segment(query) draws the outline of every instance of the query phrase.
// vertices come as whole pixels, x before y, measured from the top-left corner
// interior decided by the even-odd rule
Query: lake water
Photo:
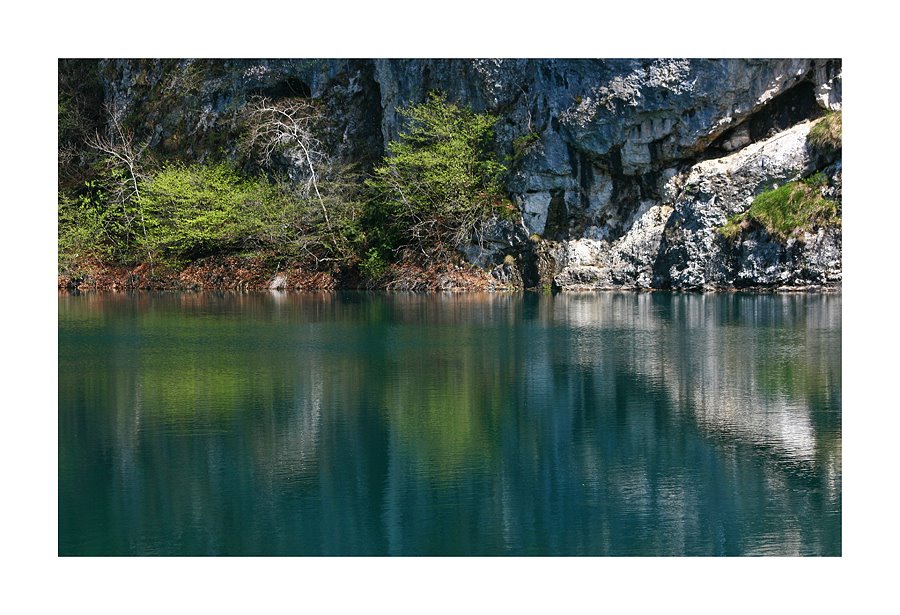
[[[67,555],[841,555],[841,296],[647,293],[445,295],[365,294],[143,294],[59,295],[58,551]]]

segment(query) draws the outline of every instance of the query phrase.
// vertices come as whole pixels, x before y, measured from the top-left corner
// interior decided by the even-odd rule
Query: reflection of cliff
[[[441,367],[425,377],[416,364],[434,365],[423,352],[405,346],[395,374],[408,384],[404,393],[389,396],[401,413],[390,420],[392,440],[385,522],[394,552],[402,552],[431,531],[443,511],[469,504],[481,511],[478,524],[486,534],[503,536],[502,544],[478,545],[483,552],[527,553],[528,540],[542,536],[537,552],[580,553],[654,553],[770,551],[783,543],[785,552],[819,552],[833,547],[833,535],[826,530],[779,522],[773,510],[788,519],[797,508],[840,510],[840,431],[821,424],[822,405],[839,410],[839,398],[820,399],[839,390],[839,355],[833,355],[840,325],[840,297],[790,297],[780,305],[765,305],[774,298],[607,294],[582,296],[526,297],[521,306],[524,321],[504,338],[502,313],[471,330],[455,329],[472,317],[463,310],[455,319],[444,313],[443,330],[430,337],[427,348],[442,355]],[[456,525],[428,553],[461,550],[471,531]],[[408,400],[433,399],[434,386],[443,392],[444,403],[430,405]],[[644,546],[638,549],[621,536],[646,533]],[[443,438],[437,449],[428,444],[430,437]],[[482,316],[487,306],[468,306]]]
[[[272,451],[272,470],[276,480],[289,481],[313,475],[319,452],[323,396],[323,376],[320,366],[316,363],[309,365],[309,370],[298,374],[294,396],[294,405],[286,419],[286,423],[273,434]]]
[[[811,416],[819,395],[834,396],[840,385],[840,296],[756,296],[752,295],[678,296],[609,293],[598,295],[563,295],[553,302],[553,319],[578,328],[572,351],[575,363],[603,368],[589,340],[616,330],[627,337],[609,336],[601,357],[610,359],[617,365],[626,365],[648,385],[662,387],[678,407],[690,410],[703,430],[765,447],[784,460],[815,463],[818,439]]]
[[[587,408],[594,408],[593,425],[604,427],[591,444],[582,446],[585,484],[603,486],[597,501],[609,507],[602,518],[615,518],[618,511],[628,511],[649,528],[667,528],[668,538],[648,552],[668,552],[678,536],[689,537],[714,531],[724,536],[741,534],[738,520],[722,517],[717,528],[703,527],[711,500],[734,507],[736,517],[755,507],[760,518],[792,518],[797,507],[832,512],[840,523],[841,459],[840,430],[840,296],[673,295],[608,293],[597,295],[565,295],[541,302],[538,320],[546,325],[547,336],[529,339],[529,346],[540,353],[527,368],[532,398],[526,406],[553,408],[553,424],[567,420],[559,415],[569,399],[574,434],[586,436]],[[772,552],[775,534],[784,544],[782,553],[815,552],[835,539],[828,531],[781,521],[764,534],[744,536],[740,546],[725,543],[725,552],[750,551]],[[724,474],[706,481],[689,470],[700,466]],[[726,475],[735,480],[734,493],[720,492]],[[686,437],[685,418],[696,424],[698,435]],[[604,546],[604,552],[616,552],[615,540]],[[563,325],[571,336],[556,339]]]

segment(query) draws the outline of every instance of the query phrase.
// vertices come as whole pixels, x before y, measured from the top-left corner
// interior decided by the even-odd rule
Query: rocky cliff
[[[778,287],[839,286],[841,278],[841,230],[839,224],[824,225],[782,238],[752,225],[733,238],[718,231],[732,217],[748,210],[756,194],[821,171],[825,173],[829,198],[840,200],[841,152],[823,158],[806,141],[811,126],[827,112],[841,109],[841,60],[677,60],[462,60],[109,60],[99,63],[105,99],[163,155],[173,152],[200,160],[212,153],[235,155],[236,113],[251,96],[304,96],[320,100],[329,119],[326,138],[334,154],[368,169],[384,155],[386,143],[401,130],[396,108],[423,100],[429,90],[442,90],[451,100],[500,117],[496,130],[498,154],[509,162],[508,192],[522,214],[518,223],[497,221],[489,230],[486,243],[460,247],[470,261],[493,272],[497,279],[560,289]]]

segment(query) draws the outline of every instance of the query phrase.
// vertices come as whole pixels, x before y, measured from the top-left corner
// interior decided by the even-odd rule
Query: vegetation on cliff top
[[[804,179],[790,182],[757,195],[747,211],[732,217],[717,231],[731,241],[738,239],[743,232],[755,227],[763,229],[776,240],[785,241],[792,237],[800,238],[804,232],[809,232],[821,226],[839,226],[841,222],[841,202],[825,195],[829,192],[828,177],[820,171]],[[840,153],[842,145],[842,115],[840,111],[828,113],[811,127],[807,137],[807,142],[811,152],[824,156],[827,163]]]

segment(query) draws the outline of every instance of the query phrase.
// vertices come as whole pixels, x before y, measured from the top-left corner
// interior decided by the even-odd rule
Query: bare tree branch
[[[323,214],[327,230],[333,237],[334,233],[328,209],[319,190],[319,179],[322,168],[326,166],[328,159],[321,142],[314,135],[313,127],[320,118],[318,108],[305,99],[287,99],[274,102],[264,98],[253,98],[245,108],[247,127],[245,146],[251,151],[256,151],[257,159],[261,164],[270,165],[276,156],[282,155],[300,164],[306,171],[304,184],[307,194],[311,191],[315,194]]]
[[[107,156],[112,167],[124,170],[127,174],[126,185],[119,184],[115,186],[116,192],[116,200],[120,203],[126,223],[130,220],[127,207],[129,203],[136,204],[147,249],[147,254],[152,276],[153,266],[153,259],[149,248],[148,235],[142,206],[140,202],[140,183],[145,177],[142,167],[143,156],[150,142],[136,143],[133,131],[126,129],[116,108],[107,104],[105,111],[109,124],[108,136],[101,136],[97,131],[93,137],[87,139],[88,146]],[[129,229],[126,228],[126,241]]]

